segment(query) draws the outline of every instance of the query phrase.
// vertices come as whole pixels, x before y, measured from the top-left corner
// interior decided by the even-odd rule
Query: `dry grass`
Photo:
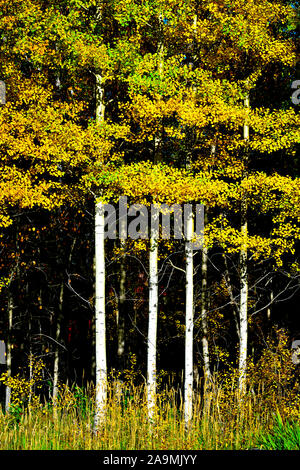
[[[119,449],[130,450],[149,449],[153,450],[160,449],[247,449],[256,446],[258,436],[272,428],[275,415],[274,410],[279,409],[280,405],[275,396],[272,406],[257,395],[250,393],[242,398],[235,392],[226,396],[226,391],[218,387],[214,387],[204,395],[196,393],[194,399],[194,416],[189,433],[185,432],[183,417],[183,406],[179,395],[172,389],[166,389],[158,395],[155,422],[151,429],[147,417],[147,405],[143,386],[136,387],[124,384],[121,391],[116,394],[114,384],[110,385],[108,397],[106,419],[102,429],[97,435],[93,434],[94,391],[92,386],[84,390],[75,387],[73,391],[65,386],[56,407],[36,402],[28,407],[24,405],[6,414],[0,413],[0,449],[20,450],[25,449],[55,449],[95,449],[110,450]]]
[[[41,399],[41,390],[43,364],[39,361],[34,362],[34,373],[31,382],[22,377],[7,378],[4,374],[0,380],[11,387],[12,401],[10,412],[6,414],[0,411],[0,449],[15,450],[28,449],[115,450],[156,450],[247,449],[266,445],[270,448],[300,448],[300,395],[295,373],[295,367],[291,362],[286,335],[281,332],[276,340],[269,342],[259,361],[254,365],[249,358],[248,364],[247,393],[241,397],[236,389],[238,380],[236,367],[230,364],[215,376],[213,382],[207,388],[200,384],[194,395],[194,414],[190,429],[186,433],[183,418],[183,401],[180,389],[174,387],[171,382],[158,390],[154,424],[150,426],[147,417],[147,403],[144,385],[135,385],[137,377],[133,366],[125,375],[125,381],[121,382],[112,376],[109,381],[105,423],[96,436],[93,432],[94,401],[95,390],[92,384],[83,389],[75,385],[71,388],[62,384],[56,406]]]

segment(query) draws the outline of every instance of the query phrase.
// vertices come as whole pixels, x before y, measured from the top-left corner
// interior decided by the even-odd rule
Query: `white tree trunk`
[[[59,304],[56,327],[55,338],[56,342],[55,347],[54,364],[53,377],[53,404],[55,408],[57,402],[58,390],[59,368],[59,346],[58,342],[60,341],[61,326],[63,306],[64,288],[64,282],[62,281],[60,287]]]
[[[96,122],[99,124],[103,124],[105,116],[104,92],[104,91],[102,74],[96,74],[96,78],[95,76],[96,82]]]
[[[118,331],[117,332],[118,341],[117,345],[117,349],[118,365],[119,371],[123,371],[124,365],[125,341],[125,312],[126,290],[126,271],[125,258],[126,240],[120,237],[120,246],[122,251],[124,251],[124,254],[121,259],[120,264],[120,273],[119,296],[119,304],[117,324]],[[126,230],[125,224],[124,220],[120,220],[120,225],[121,233]]]
[[[192,420],[193,410],[193,388],[194,372],[193,349],[194,308],[194,290],[193,273],[194,269],[193,260],[193,246],[191,242],[194,234],[194,223],[192,209],[187,218],[185,249],[186,255],[186,308],[185,331],[185,365],[184,388],[184,412],[185,428],[188,432]],[[193,25],[194,29],[194,40],[195,40],[197,29],[198,20],[197,13],[194,17]],[[191,154],[188,153],[186,161],[186,168],[190,170],[191,162]],[[192,87],[191,94],[193,96],[195,92],[195,87]]]
[[[185,383],[184,387],[185,391],[184,400],[184,409],[185,427],[187,431],[191,424],[193,409],[193,323],[194,319],[193,280],[193,248],[190,241],[193,237],[194,229],[193,215],[191,211],[188,218],[187,223],[186,243],[185,247],[186,251],[186,318],[185,341]]]
[[[105,310],[105,239],[104,228],[105,224],[104,209],[104,205],[101,200],[97,200],[95,207],[95,347],[96,383],[95,413],[94,422],[94,431],[95,433],[104,422],[106,410],[107,390],[107,371],[106,348],[106,333]],[[103,78],[101,73],[96,73],[96,122],[99,126],[104,123],[105,116],[104,89]],[[98,22],[101,23],[103,14],[103,6],[102,2],[97,9],[96,17]]]
[[[207,382],[211,379],[210,362],[208,339],[207,309],[207,271],[208,251],[207,247],[203,244],[202,255],[202,264],[201,269],[202,273],[201,307],[201,313],[202,335],[202,347],[204,367],[204,371],[205,379]]]
[[[97,431],[99,427],[104,422],[106,408],[107,386],[107,372],[106,349],[106,335],[105,312],[105,247],[104,224],[105,220],[104,215],[104,205],[101,201],[97,201],[95,209],[95,318],[96,352],[96,395],[95,408],[94,431]]]
[[[193,277],[194,273],[193,254],[193,246],[191,242],[194,234],[194,225],[193,214],[191,210],[188,216],[187,220],[185,249],[186,253],[186,308],[185,331],[185,368],[184,391],[184,410],[185,428],[187,432],[191,424],[193,413],[193,388],[194,372],[193,349],[194,310],[194,282]],[[194,41],[196,40],[198,21],[197,13],[196,15],[195,13],[193,22],[194,34]],[[186,167],[188,170],[191,165],[191,154],[187,154]],[[195,96],[195,87],[192,87],[191,92],[191,96]]]
[[[13,320],[13,301],[11,293],[9,291],[8,296],[8,327],[7,350],[7,354],[6,358],[7,368],[7,374],[9,378],[11,376],[12,354],[12,342],[11,344],[12,337],[11,339]],[[5,403],[5,411],[7,412],[9,411],[11,395],[11,388],[8,386],[6,386]]]
[[[239,392],[244,393],[246,389],[247,354],[248,338],[248,319],[247,315],[248,311],[248,283],[247,254],[247,236],[248,232],[247,213],[247,195],[243,193],[241,204],[241,227],[242,245],[240,253],[240,337],[239,360]],[[246,145],[249,140],[249,125],[245,121],[243,132],[243,135]],[[245,100],[244,105],[247,110],[249,107],[249,94]],[[246,150],[246,156],[244,161],[245,165],[245,177],[247,174],[247,147]]]
[[[273,305],[274,297],[274,292],[272,287],[270,294],[270,304],[267,309],[267,317],[268,321],[271,321],[272,305]]]
[[[246,382],[247,358],[248,330],[247,308],[248,306],[248,283],[247,260],[247,250],[245,242],[243,247],[240,253],[240,340],[239,363],[239,388],[240,392],[245,392]],[[247,229],[247,222],[245,221],[242,226],[242,235],[246,237]]]
[[[157,327],[158,305],[158,235],[156,230],[151,227],[149,263],[149,312],[148,335],[147,373],[147,391],[148,413],[149,422],[152,422],[154,417],[156,398],[156,363],[157,341]]]
[[[119,372],[122,372],[124,367],[125,339],[125,307],[126,293],[125,289],[126,275],[126,271],[125,260],[126,259],[122,258],[120,264],[120,269],[119,302],[118,308],[117,329],[117,348],[118,368]]]

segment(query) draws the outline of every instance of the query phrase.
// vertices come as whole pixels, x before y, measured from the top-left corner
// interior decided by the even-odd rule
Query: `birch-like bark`
[[[119,371],[123,371],[124,367],[125,340],[125,312],[126,290],[126,275],[125,254],[121,257],[120,266],[120,273],[119,296],[119,303],[117,325],[117,351],[118,365]],[[120,221],[120,231],[123,235],[123,233],[126,229],[126,223],[122,218]],[[126,240],[120,237],[121,250],[125,253],[126,244]]]
[[[247,315],[248,311],[248,288],[247,249],[247,236],[248,232],[247,211],[247,196],[244,192],[242,196],[241,207],[241,227],[242,245],[240,253],[240,338],[239,361],[239,392],[244,393],[246,389],[247,352],[248,340],[248,319]],[[243,135],[246,145],[246,147],[249,140],[249,126],[246,121],[243,130]],[[249,101],[249,93],[244,102],[245,109],[248,109],[250,104]],[[244,162],[245,164],[245,175],[247,175],[247,147],[246,150],[246,154]]]
[[[274,299],[274,293],[273,288],[271,288],[270,297],[270,304],[267,309],[267,318],[269,322],[271,321],[271,317],[272,307]]]
[[[125,290],[126,274],[125,261],[123,257],[120,264],[120,285],[119,304],[118,327],[118,344],[117,348],[118,364],[120,370],[124,368],[124,363],[125,341],[125,304],[126,294]]]
[[[194,305],[193,266],[193,249],[191,241],[193,237],[194,229],[193,215],[191,210],[187,219],[187,228],[185,249],[186,251],[186,316],[185,339],[185,380],[184,387],[185,391],[184,400],[184,411],[185,427],[187,431],[190,427],[193,411],[193,333],[194,311]]]
[[[91,324],[91,351],[92,349],[91,356],[91,367],[90,371],[92,380],[96,381],[96,332],[95,321],[95,317],[93,317],[93,320]],[[96,288],[96,283],[95,279],[96,269],[95,255],[93,258],[93,270],[94,276],[93,291],[95,294]],[[95,295],[94,298],[95,300]]]
[[[207,312],[207,281],[208,259],[208,250],[204,243],[203,245],[202,254],[202,261],[201,270],[202,274],[201,289],[201,314],[202,336],[202,349],[203,355],[204,371],[205,381],[208,382],[211,378],[210,361],[208,339],[208,335]],[[207,209],[205,212],[205,225],[207,222]]]
[[[96,120],[97,124],[102,124],[104,123],[105,113],[104,92],[103,79],[101,74],[100,73],[96,73],[95,77],[96,85]]]
[[[150,242],[149,265],[149,312],[148,335],[148,342],[147,346],[148,351],[147,358],[147,391],[148,417],[149,421],[152,422],[154,417],[156,400],[156,365],[157,343],[157,328],[158,306],[158,235],[155,222],[151,227]],[[159,213],[155,212],[154,214],[154,218],[159,217]]]
[[[188,215],[186,223],[186,240],[185,244],[186,258],[186,307],[185,330],[185,365],[184,388],[184,410],[185,430],[188,431],[192,420],[193,410],[193,388],[194,372],[193,349],[194,310],[194,284],[193,273],[194,269],[193,262],[193,246],[191,242],[194,234],[194,226],[193,213],[191,209]],[[191,154],[188,154],[186,160],[186,168],[190,170],[191,162]],[[196,14],[194,17],[194,33],[196,36],[198,19]],[[191,93],[195,95],[196,93],[195,87],[192,87]]]
[[[107,371],[106,348],[106,332],[105,309],[105,242],[104,225],[105,221],[104,212],[104,205],[101,200],[97,200],[95,207],[95,339],[96,385],[95,413],[94,422],[94,432],[96,432],[103,423],[105,418],[107,394]],[[96,108],[95,112],[96,118],[96,123],[101,126],[104,122],[105,116],[104,89],[103,76],[99,71],[95,74],[96,90],[95,88],[96,104]],[[96,20],[100,25],[103,20],[103,2],[100,2],[96,14]]]
[[[60,286],[59,299],[58,313],[56,325],[55,340],[56,340],[55,349],[54,359],[53,380],[53,404],[55,408],[57,402],[58,390],[59,368],[59,346],[58,344],[60,340],[61,326],[62,317],[63,313],[63,308],[64,286],[64,282],[62,281]]]
[[[105,417],[106,408],[107,386],[107,372],[106,349],[106,333],[105,310],[105,248],[104,225],[105,221],[104,214],[104,204],[98,200],[95,209],[95,318],[96,352],[96,393],[95,408],[94,431],[98,430],[100,425],[102,425]]]
[[[11,370],[12,364],[12,336],[13,314],[13,301],[12,296],[10,291],[9,290],[8,297],[8,326],[7,345],[6,352],[7,374],[9,378],[11,376],[12,368]],[[5,401],[5,411],[7,412],[9,411],[11,395],[11,388],[8,386],[6,386]]]

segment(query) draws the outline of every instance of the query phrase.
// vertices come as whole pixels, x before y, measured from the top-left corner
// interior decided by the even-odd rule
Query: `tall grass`
[[[273,428],[270,432],[263,434],[259,437],[257,441],[259,445],[263,448],[267,450],[300,450],[300,427],[299,423],[295,422],[291,423],[288,421],[284,423],[280,415],[278,413],[275,424]]]
[[[238,369],[231,363],[227,363],[224,372],[217,373],[209,384],[198,383],[194,396],[193,419],[189,431],[185,432],[182,394],[183,384],[179,387],[170,380],[159,384],[154,421],[150,426],[147,417],[147,403],[145,385],[138,385],[134,365],[123,374],[123,382],[113,375],[109,376],[106,416],[102,427],[96,435],[92,432],[95,403],[95,387],[89,383],[84,389],[75,385],[71,387],[61,384],[58,398],[55,404],[42,399],[43,381],[43,363],[39,360],[31,359],[31,380],[25,378],[26,370],[22,376],[8,377],[6,373],[0,377],[0,381],[11,388],[12,403],[9,412],[5,414],[0,410],[0,449],[14,450],[23,449],[60,449],[139,450],[155,450],[248,449],[252,448],[269,449],[300,449],[300,393],[295,366],[291,361],[286,333],[279,330],[276,338],[269,341],[259,360],[255,364],[248,358],[247,393],[240,395],[238,391]]]
[[[85,389],[62,387],[56,408],[48,403],[36,402],[16,409],[12,408],[9,414],[0,413],[0,449],[19,450],[23,449],[58,450],[68,449],[135,450],[143,449],[160,450],[167,449],[174,450],[185,449],[189,450],[202,449],[248,449],[253,447],[268,448],[273,445],[270,432],[278,422],[270,404],[266,407],[263,397],[252,393],[241,397],[234,390],[229,397],[221,387],[214,386],[204,393],[195,393],[193,422],[188,433],[185,432],[183,417],[183,405],[180,393],[173,388],[166,388],[158,394],[155,421],[150,431],[147,415],[146,393],[144,387],[114,382],[109,385],[106,419],[102,429],[95,435],[92,431],[94,407],[94,389],[92,384]]]

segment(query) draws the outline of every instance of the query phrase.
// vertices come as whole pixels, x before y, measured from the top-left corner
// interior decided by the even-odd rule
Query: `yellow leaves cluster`
[[[300,143],[300,118],[293,108],[282,110],[271,111],[266,109],[259,108],[250,112],[249,119],[250,125],[254,132],[252,134],[250,144],[251,148],[263,152],[271,153],[280,149],[293,147],[296,143]]]
[[[37,392],[41,387],[41,383],[43,376],[43,371],[45,366],[42,360],[31,357],[29,359],[29,367],[31,371],[31,377],[28,379],[21,377],[19,373],[15,377],[9,376],[7,372],[3,373],[0,378],[0,381],[11,389],[11,406],[19,406],[31,399],[31,403],[37,404],[39,400],[37,395],[35,395],[34,386]]]
[[[149,162],[142,162],[123,167],[115,173],[116,183],[116,188],[120,195],[126,195],[138,200],[142,203],[152,202],[172,204],[176,203],[180,204],[185,202],[200,201],[209,205],[221,204],[226,204],[226,194],[228,197],[229,189],[228,185],[224,181],[214,180],[208,174],[200,173],[194,176],[187,171],[160,164],[154,165]]]

